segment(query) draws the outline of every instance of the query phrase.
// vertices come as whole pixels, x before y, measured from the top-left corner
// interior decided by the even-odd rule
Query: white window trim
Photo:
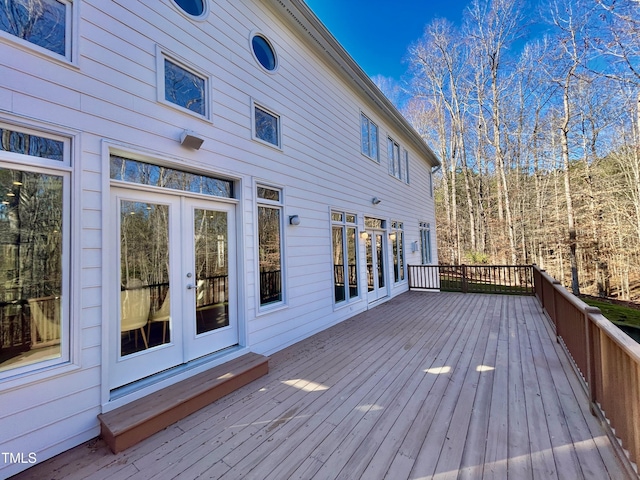
[[[0,39],[12,44],[28,52],[34,53],[44,58],[56,61],[68,66],[79,67],[78,62],[78,51],[80,14],[79,10],[80,0],[57,0],[66,5],[67,23],[65,27],[65,55],[61,55],[57,53],[11,34],[0,29]]]
[[[63,290],[61,308],[63,313],[61,335],[60,353],[59,357],[30,364],[0,372],[0,393],[32,383],[42,381],[57,375],[65,374],[80,369],[80,342],[82,335],[81,326],[77,320],[81,305],[81,294],[78,289],[79,283],[74,280],[80,278],[79,262],[73,260],[80,257],[81,245],[73,239],[81,238],[81,223],[75,220],[80,217],[80,202],[73,202],[73,198],[80,198],[80,181],[74,177],[71,165],[77,152],[81,150],[78,146],[80,137],[80,133],[70,131],[62,132],[56,131],[43,124],[33,125],[17,120],[5,121],[0,118],[0,127],[61,141],[64,145],[63,162],[0,150],[0,162],[11,168],[60,176],[63,180],[63,240],[63,267],[62,286]]]
[[[254,251],[256,252],[255,259],[255,293],[256,317],[257,317],[287,308],[288,308],[287,281],[287,264],[285,250],[285,233],[286,229],[285,216],[285,191],[284,186],[274,184],[270,182],[255,179],[253,183],[253,188],[255,215],[254,226],[255,230]],[[258,252],[260,247],[259,242],[258,209],[261,206],[276,208],[280,208],[280,247],[281,257],[280,262],[281,276],[280,274],[282,297],[280,301],[262,305],[260,301],[260,260]],[[257,197],[257,191],[258,187],[262,187],[280,191],[280,201],[275,201]]]
[[[380,143],[379,139],[380,135],[380,129],[377,123],[376,123],[367,115],[361,111],[359,119],[360,141],[360,148],[361,154],[371,160],[375,161],[376,163],[380,163]],[[376,156],[370,155],[370,152],[362,152],[362,117],[366,118],[370,125],[374,124],[377,130],[376,147]],[[368,128],[369,135],[368,144],[371,145],[371,137],[370,128]]]
[[[204,7],[202,15],[196,16],[192,15],[183,10],[177,3],[176,0],[171,0],[170,2],[173,6],[181,15],[189,20],[198,22],[202,22],[206,20],[210,13],[210,8],[208,0],[203,0],[203,7]]]
[[[212,92],[213,76],[209,73],[197,67],[181,57],[156,44],[156,83],[157,101],[162,104],[171,108],[190,115],[196,118],[212,122]],[[204,80],[204,97],[205,114],[203,115],[165,99],[165,59],[188,71],[198,77]]]
[[[276,48],[270,37],[266,35],[263,31],[259,30],[252,30],[249,35],[248,39],[249,45],[249,49],[253,58],[260,68],[263,71],[271,75],[273,75],[277,73],[280,67],[280,62],[278,53]],[[263,38],[271,48],[273,52],[275,60],[275,66],[273,70],[269,70],[263,66],[257,57],[254,51],[253,46],[253,39],[255,36],[259,36]]]
[[[399,143],[392,138],[393,137],[388,136],[387,146],[388,168],[389,175],[403,182],[402,165],[402,156],[401,154],[402,150]],[[392,156],[389,155],[389,149],[390,143],[392,146]],[[395,154],[397,151],[398,157],[396,158]]]
[[[274,110],[263,103],[251,98],[251,110],[250,114],[251,122],[251,135],[253,140],[261,144],[283,152],[282,141],[283,136],[282,131],[282,116]],[[257,137],[256,132],[256,126],[255,109],[258,108],[277,118],[278,132],[278,144],[276,145]]]

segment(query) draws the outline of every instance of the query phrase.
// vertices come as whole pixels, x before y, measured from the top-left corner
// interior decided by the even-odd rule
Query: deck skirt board
[[[227,363],[218,366],[116,409],[98,416],[101,428],[101,435],[113,453],[121,452],[180,420],[268,373],[269,369],[267,357],[253,353],[249,353]]]

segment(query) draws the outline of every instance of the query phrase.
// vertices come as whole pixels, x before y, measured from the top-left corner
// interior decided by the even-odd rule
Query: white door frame
[[[109,267],[111,271],[109,288],[110,293],[109,312],[105,320],[109,323],[107,344],[109,363],[108,367],[109,390],[117,388],[200,357],[239,343],[237,254],[236,204],[212,198],[193,198],[180,192],[156,192],[112,186],[110,190],[110,206],[113,226],[110,245],[115,257]],[[120,284],[120,210],[121,200],[166,205],[169,212],[169,279],[171,287],[170,318],[168,326],[170,333],[167,343],[124,356],[120,355],[121,342],[120,325],[120,288],[114,288]],[[198,335],[195,326],[195,300],[198,288],[188,288],[188,284],[197,287],[186,274],[193,271],[194,259],[194,239],[193,212],[196,208],[227,213],[227,235],[229,274],[229,326]]]

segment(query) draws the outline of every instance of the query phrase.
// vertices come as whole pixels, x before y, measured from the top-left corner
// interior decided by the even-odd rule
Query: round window
[[[261,65],[267,70],[272,71],[276,69],[277,63],[275,52],[267,39],[260,35],[255,35],[252,39],[252,47],[254,54]]]
[[[203,15],[205,8],[204,0],[174,0],[177,5],[185,12],[190,15],[197,17]]]

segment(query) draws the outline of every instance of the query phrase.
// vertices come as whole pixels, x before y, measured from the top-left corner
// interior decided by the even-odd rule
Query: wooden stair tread
[[[238,358],[182,381],[111,411],[97,416],[101,425],[101,435],[115,454],[148,437],[235,390],[268,373],[268,358],[254,353],[248,353]]]

